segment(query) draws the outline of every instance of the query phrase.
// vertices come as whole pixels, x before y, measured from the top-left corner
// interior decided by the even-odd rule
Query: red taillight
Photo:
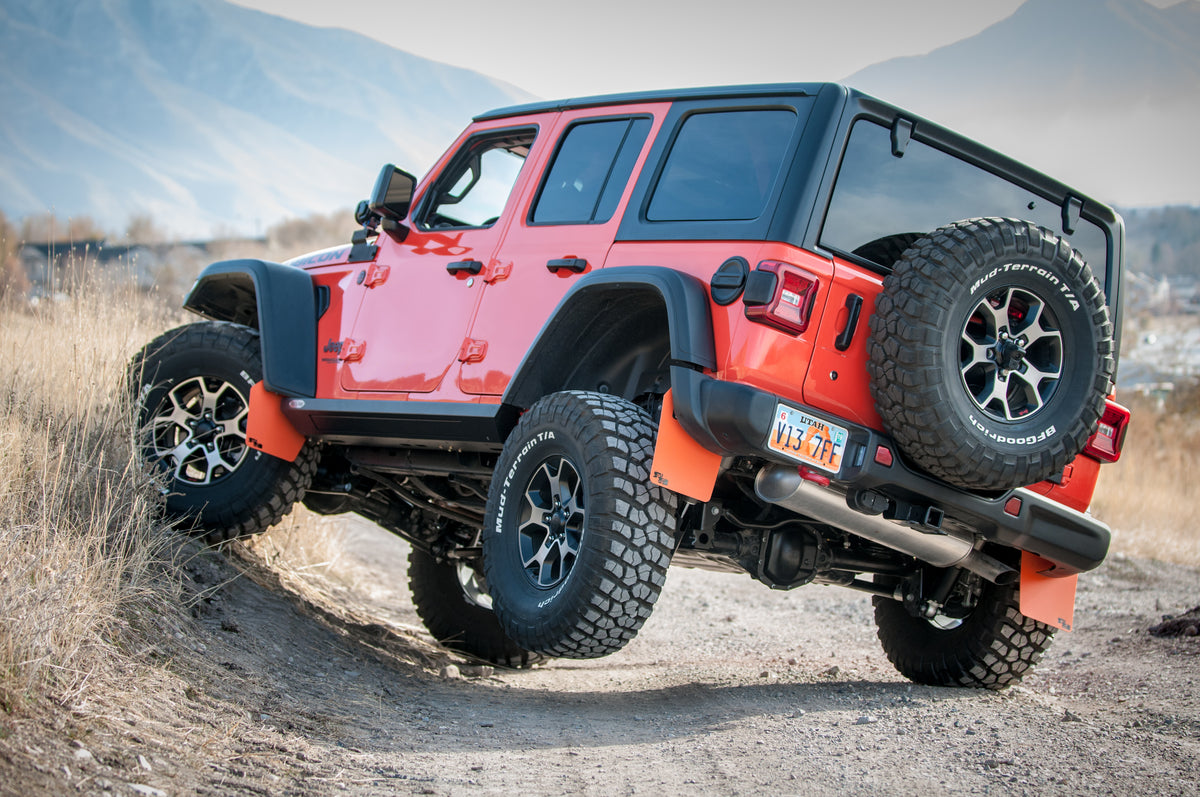
[[[1112,401],[1107,401],[1097,429],[1084,447],[1083,453],[1103,462],[1113,463],[1119,460],[1127,426],[1130,419],[1130,410]]]
[[[753,320],[769,324],[792,334],[799,334],[807,328],[816,297],[819,282],[816,276],[791,265],[777,261],[764,261],[758,265],[756,273],[773,275],[774,280],[756,280],[752,275],[744,298],[746,316]]]

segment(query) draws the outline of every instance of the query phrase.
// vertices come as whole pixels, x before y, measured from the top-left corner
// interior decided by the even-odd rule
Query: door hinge
[[[501,281],[508,278],[511,274],[513,265],[510,261],[506,263],[494,263],[487,268],[484,273],[484,278],[485,282],[490,284]]]
[[[390,274],[390,267],[386,265],[373,264],[367,268],[364,284],[367,288],[372,288],[385,282]]]
[[[465,363],[473,363],[482,361],[486,355],[488,345],[486,341],[466,338],[463,343],[458,356],[459,361]]]
[[[346,361],[356,361],[361,360],[364,355],[366,343],[365,341],[356,341],[352,339],[347,339],[340,342],[340,348],[337,355],[339,360]]]

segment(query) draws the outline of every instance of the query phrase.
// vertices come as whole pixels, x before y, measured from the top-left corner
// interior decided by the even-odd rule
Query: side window
[[[440,175],[423,202],[417,218],[418,224],[426,229],[461,227],[489,227],[499,219],[533,142],[536,130],[526,129],[481,135],[468,141]]]
[[[580,122],[568,129],[550,167],[531,215],[531,222],[535,224],[575,224],[602,223],[609,220],[614,213],[650,127],[650,120],[644,118]]]
[[[890,129],[869,120],[860,120],[854,123],[819,240],[823,246],[862,257],[888,269],[904,249],[919,237],[943,225],[969,218],[989,216],[1020,218],[1062,233],[1061,208],[1055,203],[939,149],[913,139],[901,158],[892,155]],[[1103,288],[1107,265],[1107,236],[1099,226],[1081,219],[1074,234],[1066,237],[1083,255]]]
[[[702,221],[755,219],[763,213],[778,175],[797,123],[797,114],[791,109],[757,109],[700,113],[687,117],[673,143],[647,209],[648,221]]]

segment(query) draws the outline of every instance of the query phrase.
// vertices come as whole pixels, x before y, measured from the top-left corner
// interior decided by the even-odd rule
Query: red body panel
[[[1028,489],[1046,496],[1066,506],[1081,512],[1088,511],[1098,479],[1101,465],[1099,461],[1085,455],[1080,455],[1067,465],[1059,483],[1046,481],[1031,485]]]
[[[878,430],[883,429],[883,425],[875,409],[869,386],[867,342],[870,336],[869,319],[873,312],[876,298],[882,287],[882,278],[859,267],[840,261],[834,261],[835,278],[826,285],[826,308],[822,322],[816,333],[815,346],[808,378],[804,385],[804,399],[809,406]],[[862,303],[850,346],[844,351],[837,351],[836,341],[846,328],[850,314],[846,301],[853,295],[861,297]]]
[[[374,286],[358,283],[348,288],[347,305],[362,304],[348,338],[364,348],[360,357],[343,361],[340,380],[344,391],[429,394],[428,399],[469,400],[451,375],[456,367],[488,276],[500,262],[496,255],[519,204],[526,197],[547,156],[550,138],[543,129],[536,139],[520,171],[499,222],[489,227],[424,231],[412,228],[401,243],[387,235],[379,235],[376,262],[390,267],[387,280]],[[546,118],[516,118],[497,124],[472,126],[439,163],[439,169],[459,144],[469,136],[494,128],[546,126]],[[448,272],[448,264],[475,259],[484,265],[480,275]]]
[[[487,343],[486,354],[480,360],[462,363],[458,377],[458,389],[467,394],[501,395],[554,307],[582,275],[605,265],[608,253],[632,189],[631,178],[612,217],[605,223],[534,225],[529,222],[531,206],[538,184],[532,180],[518,190],[515,206],[510,208],[512,220],[496,258],[492,278],[485,277],[482,298],[468,335],[473,340]],[[599,115],[593,108],[559,114],[553,130],[541,132],[542,139],[552,141],[574,121],[630,116],[630,109],[606,109]],[[632,173],[639,171],[668,106],[650,105],[636,107],[637,114],[655,113],[655,120]],[[551,259],[586,259],[586,271],[550,270],[547,264]],[[529,308],[525,313],[512,312],[518,305]]]

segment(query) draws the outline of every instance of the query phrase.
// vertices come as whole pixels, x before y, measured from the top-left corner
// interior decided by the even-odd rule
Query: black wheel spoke
[[[1005,287],[984,297],[969,314],[961,335],[959,368],[963,385],[977,407],[989,416],[1002,421],[1026,420],[1042,409],[1053,394],[1062,374],[1063,354],[1062,338],[1053,315],[1041,297],[1031,291]]]
[[[560,456],[545,461],[534,471],[524,492],[525,508],[519,528],[522,564],[535,584],[546,589],[562,582],[569,574],[577,556],[586,521],[582,491],[583,481],[574,465],[565,457]]]
[[[205,487],[236,471],[243,461],[247,451],[244,420],[248,412],[248,400],[233,384],[215,378],[193,377],[182,382],[167,393],[158,413],[149,420],[151,447],[148,459],[168,471],[176,481]]]

